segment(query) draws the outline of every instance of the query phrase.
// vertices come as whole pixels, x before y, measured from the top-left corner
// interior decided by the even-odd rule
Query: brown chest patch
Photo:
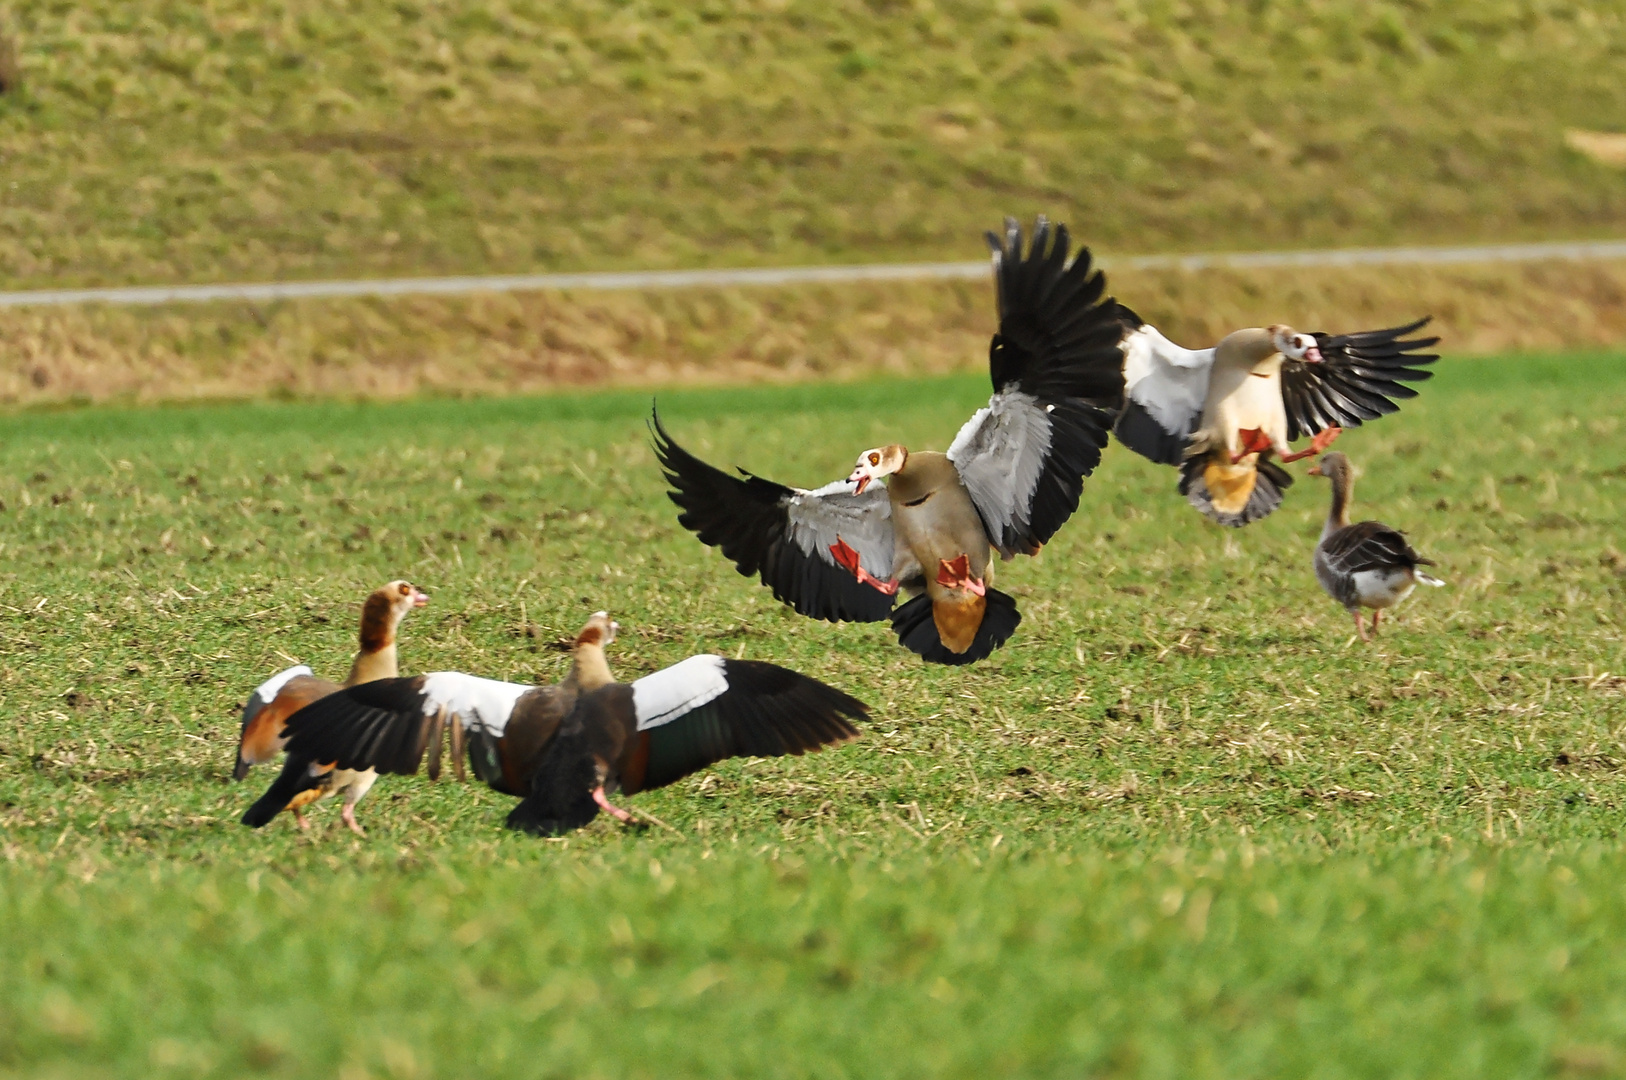
[[[957,654],[965,653],[971,646],[981,625],[986,608],[986,598],[972,594],[966,594],[959,598],[933,601],[933,618],[942,642],[951,651]]]

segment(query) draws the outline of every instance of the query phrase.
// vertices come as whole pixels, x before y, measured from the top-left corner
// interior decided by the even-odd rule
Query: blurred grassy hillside
[[[976,233],[1007,213],[1051,212],[1105,250],[1142,251],[1619,235],[1626,221],[1626,173],[1565,143],[1566,130],[1607,131],[1626,125],[1626,17],[1618,3],[1539,0],[1046,2],[986,3],[922,0],[501,0],[478,4],[390,0],[214,0],[0,1],[0,33],[15,46],[19,80],[0,96],[0,287],[249,278],[976,257]]]

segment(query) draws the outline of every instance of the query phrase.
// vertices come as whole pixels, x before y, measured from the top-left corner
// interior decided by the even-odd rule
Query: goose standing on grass
[[[397,630],[408,613],[429,603],[429,597],[406,580],[393,581],[369,595],[362,608],[358,652],[342,685],[316,678],[308,666],[299,664],[275,675],[255,690],[244,709],[234,779],[242,780],[253,765],[269,762],[285,748],[287,718],[309,704],[349,686],[398,676]],[[257,805],[252,812],[266,823],[285,809],[292,812],[301,830],[309,826],[301,810],[309,804],[342,792],[345,797],[341,818],[353,832],[362,832],[354,817],[354,808],[377,777],[373,774],[336,770],[331,766],[289,758],[284,771],[302,782],[280,806]]]
[[[1219,524],[1238,528],[1270,514],[1293,479],[1271,456],[1285,463],[1322,452],[1346,428],[1399,410],[1394,400],[1415,397],[1417,392],[1403,383],[1427,380],[1433,373],[1420,368],[1439,358],[1419,351],[1437,344],[1438,337],[1404,339],[1427,324],[1428,317],[1399,327],[1342,335],[1301,333],[1286,325],[1238,330],[1210,349],[1188,350],[1174,344],[1128,309],[1117,305],[1123,332],[1125,403],[1113,429],[1120,441],[1149,460],[1181,468],[1180,490],[1194,507]],[[1308,434],[1310,445],[1294,453],[1290,442]]]
[[[1371,635],[1376,636],[1382,611],[1405,601],[1418,583],[1441,588],[1446,583],[1419,568],[1436,565],[1413,550],[1401,532],[1374,520],[1350,524],[1348,512],[1353,486],[1352,466],[1344,454],[1330,451],[1308,474],[1328,477],[1332,487],[1331,507],[1314,558],[1315,575],[1326,592],[1352,613],[1360,640],[1370,640],[1360,609],[1372,608]]]
[[[847,479],[813,490],[792,489],[747,473],[735,478],[680,448],[654,417],[655,447],[684,526],[728,557],[745,576],[756,575],[798,613],[831,621],[891,621],[901,643],[930,662],[957,665],[982,660],[1009,638],[1022,619],[1012,598],[990,586],[992,553],[1035,555],[1078,507],[1084,480],[1098,464],[1112,418],[1122,401],[1121,330],[1112,300],[1102,301],[1105,283],[1085,248],[1068,264],[1069,232],[1039,218],[1026,253],[1021,228],[1008,219],[1003,236],[990,233],[1000,324],[990,346],[991,399],[961,429],[946,453],[913,450],[897,443],[865,450]],[[914,597],[893,610],[899,588]]]
[[[851,721],[868,717],[865,704],[816,680],[772,664],[700,654],[627,685],[613,680],[604,652],[619,628],[604,612],[595,613],[575,640],[571,672],[559,686],[543,687],[496,681],[455,672],[386,680],[351,688],[316,702],[289,719],[289,751],[349,768],[413,775],[428,751],[430,778],[439,777],[442,734],[450,724],[454,766],[464,745],[475,774],[496,791],[522,799],[506,819],[509,828],[545,836],[584,827],[602,810],[627,823],[634,817],[608,799],[662,787],[727,757],[796,755],[844,743],[860,736]]]

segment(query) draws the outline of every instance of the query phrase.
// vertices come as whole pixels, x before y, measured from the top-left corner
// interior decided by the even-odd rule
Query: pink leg
[[[1360,610],[1358,608],[1354,611],[1353,615],[1358,635],[1361,641],[1365,642],[1370,640],[1367,631],[1364,618]]]
[[[295,819],[298,826],[301,831],[308,831],[310,827],[310,823],[303,815],[300,809],[296,808],[291,811]]]
[[[1381,617],[1381,608],[1373,611],[1371,631],[1375,639],[1378,634],[1378,630]]]
[[[345,803],[341,813],[342,819],[349,829],[358,836],[365,837],[366,833],[357,822],[354,813],[354,804]]]
[[[593,790],[593,797],[598,806],[624,823],[630,824],[634,821],[633,816],[628,812],[610,803],[607,798],[603,785],[601,784]]]

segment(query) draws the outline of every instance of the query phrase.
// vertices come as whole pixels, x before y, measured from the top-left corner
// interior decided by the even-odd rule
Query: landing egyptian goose
[[[523,800],[507,817],[508,827],[542,836],[586,826],[601,809],[628,823],[633,816],[608,800],[613,793],[631,795],[666,785],[727,757],[796,755],[844,743],[860,736],[851,721],[868,717],[865,704],[816,680],[772,664],[700,654],[627,685],[613,681],[603,651],[619,629],[605,612],[595,613],[575,640],[572,671],[560,685],[549,687],[502,682],[454,672],[380,681],[340,691],[306,708],[288,720],[290,753],[337,762],[341,767],[413,775],[428,750],[431,779],[439,774],[442,735],[450,719],[453,761],[457,764],[465,730],[467,756],[476,774],[494,790]]]
[[[1126,398],[1113,430],[1123,444],[1155,462],[1181,467],[1180,491],[1194,507],[1222,526],[1240,527],[1268,515],[1279,505],[1292,477],[1269,457],[1273,454],[1284,463],[1320,453],[1346,428],[1399,410],[1394,401],[1417,396],[1405,383],[1427,380],[1433,373],[1420,368],[1439,358],[1419,351],[1437,344],[1437,337],[1402,340],[1425,325],[1428,317],[1400,327],[1342,335],[1301,333],[1286,325],[1238,330],[1209,350],[1187,350],[1173,343],[1120,304]],[[1290,443],[1303,435],[1314,436],[1308,448],[1294,453]]]
[[[1382,610],[1396,606],[1408,597],[1418,583],[1441,588],[1446,583],[1419,568],[1436,565],[1413,550],[1401,532],[1374,520],[1350,524],[1348,511],[1353,489],[1352,467],[1345,454],[1329,451],[1308,474],[1328,477],[1332,486],[1331,508],[1313,559],[1316,575],[1324,590],[1352,614],[1358,634],[1363,642],[1369,639],[1360,608],[1372,608],[1371,633],[1376,636]]]
[[[283,750],[287,740],[285,720],[308,704],[350,686],[398,675],[397,631],[409,611],[429,604],[429,597],[409,582],[397,579],[370,594],[362,606],[358,651],[345,681],[340,685],[315,677],[307,665],[297,665],[275,675],[255,689],[244,709],[234,779],[242,780],[253,765],[268,762]],[[307,805],[342,792],[346,798],[341,815],[347,827],[359,834],[363,831],[354,819],[354,808],[376,779],[376,774],[335,770],[329,765],[290,759],[284,770],[309,781],[280,805],[260,807],[250,811],[267,822],[284,809],[291,811],[301,828],[309,827],[301,811]]]
[[[654,417],[655,448],[684,526],[728,557],[745,576],[755,575],[800,614],[831,621],[890,621],[902,644],[929,662],[961,666],[984,658],[1009,638],[1022,620],[1013,598],[989,586],[992,555],[1036,554],[1078,507],[1084,478],[1095,469],[1123,392],[1116,304],[1101,300],[1105,283],[1085,248],[1068,264],[1069,232],[1040,218],[1025,255],[1021,228],[1008,219],[1003,236],[990,233],[1000,321],[990,347],[991,400],[964,425],[945,454],[891,444],[864,451],[847,479],[812,490],[793,489],[743,472],[743,480],[716,469],[678,446]],[[893,610],[899,588],[914,597]]]

